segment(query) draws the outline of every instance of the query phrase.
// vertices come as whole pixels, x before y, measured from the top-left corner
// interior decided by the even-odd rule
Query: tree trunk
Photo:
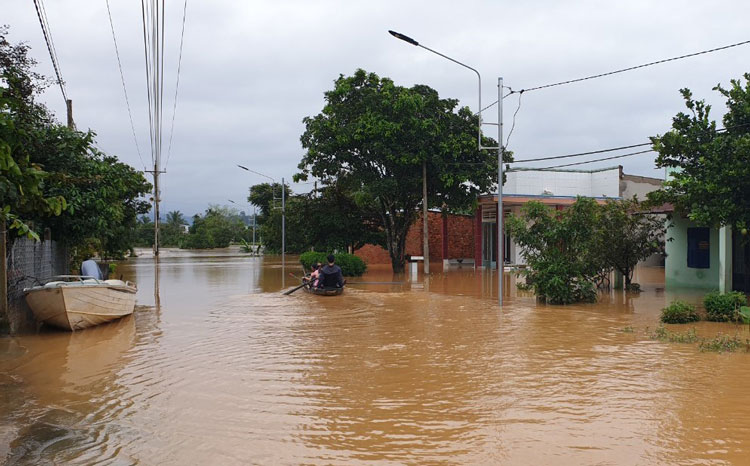
[[[746,241],[744,245],[744,259],[743,282],[743,291],[746,295],[750,295],[750,241]]]

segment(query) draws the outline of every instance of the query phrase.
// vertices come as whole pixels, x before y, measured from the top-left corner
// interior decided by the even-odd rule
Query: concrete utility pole
[[[154,233],[154,256],[159,256],[159,215],[160,217],[159,206],[160,196],[158,180],[159,178],[159,172],[158,167],[159,166],[155,165],[153,174],[154,178],[154,201],[155,211],[154,222],[155,226]]]
[[[8,300],[7,277],[7,223],[3,221],[0,227],[1,228],[0,235],[0,259],[2,262],[0,265],[0,324],[4,319],[9,323]]]
[[[283,176],[281,180],[282,187],[281,185],[282,191],[282,269],[285,273],[285,213],[285,182]]]
[[[70,99],[66,99],[67,122],[67,126],[70,130],[75,129],[75,126],[73,118],[72,105],[72,100]]]
[[[427,180],[426,161],[423,161],[422,171],[423,177],[423,239],[424,271],[425,275],[430,273],[429,243],[428,224],[428,209],[427,186]]]

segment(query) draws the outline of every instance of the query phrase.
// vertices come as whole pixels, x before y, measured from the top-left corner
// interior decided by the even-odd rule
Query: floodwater
[[[73,334],[46,330],[39,334],[0,339],[0,460],[13,464],[376,464],[645,465],[750,464],[750,353],[703,353],[693,344],[664,343],[648,339],[646,328],[657,326],[659,309],[675,297],[664,292],[662,269],[639,270],[644,292],[636,296],[611,293],[596,304],[561,307],[538,305],[532,296],[517,291],[506,274],[507,301],[501,311],[496,302],[497,274],[465,268],[437,272],[428,280],[393,277],[387,269],[374,269],[360,281],[407,281],[402,285],[351,285],[342,297],[316,297],[299,291],[287,297],[278,292],[297,283],[288,273],[300,274],[298,265],[282,268],[278,257],[256,258],[223,252],[165,253],[157,268],[152,257],[143,257],[121,264],[116,272],[139,283],[138,304],[133,317]],[[698,334],[712,336],[720,331],[748,339],[747,326],[698,323]],[[699,294],[679,296],[697,302]]]

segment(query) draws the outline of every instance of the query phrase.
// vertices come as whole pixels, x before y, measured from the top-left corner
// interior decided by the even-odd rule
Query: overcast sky
[[[277,179],[292,177],[303,153],[299,140],[303,118],[321,111],[324,93],[340,74],[351,75],[358,67],[391,78],[399,85],[425,84],[477,111],[476,77],[471,72],[428,52],[392,38],[388,28],[407,34],[424,45],[473,66],[483,74],[483,104],[496,100],[498,75],[515,90],[592,75],[750,39],[748,0],[704,1],[689,0],[565,1],[286,1],[188,0],[183,59],[172,149],[162,182],[163,211],[179,210],[188,215],[203,211],[208,204],[230,205],[228,199],[244,204],[249,186],[268,180],[236,168],[239,163]],[[666,132],[673,116],[684,108],[678,89],[686,87],[713,104],[717,120],[723,112],[723,102],[711,88],[750,71],[750,44],[731,49],[594,80],[525,93],[509,145],[517,159],[557,155],[647,142],[647,137]],[[99,147],[141,170],[149,163],[148,122],[140,1],[109,0],[142,158],[138,156],[130,127],[104,0],[46,0],[46,10],[68,95],[73,101],[77,128],[95,130]],[[0,23],[10,25],[11,42],[28,41],[42,73],[54,75],[32,0],[3,0]],[[166,160],[173,101],[183,0],[166,0],[164,156]],[[662,177],[663,172],[654,168],[652,153],[574,168],[595,168],[622,164],[627,173]],[[59,89],[52,86],[41,98],[64,121],[64,103]],[[506,136],[518,103],[517,94],[504,100]],[[292,185],[295,192],[310,191],[312,185]],[[494,108],[484,120],[497,121]],[[493,138],[497,130],[489,125],[485,130]]]

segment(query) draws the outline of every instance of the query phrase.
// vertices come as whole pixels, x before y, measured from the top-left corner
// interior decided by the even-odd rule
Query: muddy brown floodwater
[[[644,328],[657,326],[659,310],[675,296],[698,302],[700,295],[671,295],[663,291],[663,270],[640,269],[638,279],[646,290],[638,296],[606,295],[598,304],[557,307],[538,305],[532,297],[516,291],[506,275],[508,294],[503,310],[496,305],[496,273],[474,271],[471,267],[437,272],[427,281],[394,285],[350,286],[342,297],[316,297],[300,292],[284,297],[278,291],[296,283],[286,272],[300,273],[297,266],[282,271],[278,257],[254,258],[226,252],[166,252],[157,267],[149,256],[122,263],[117,271],[140,285],[135,315],[114,323],[71,334],[54,331],[0,339],[0,461],[16,464],[349,464],[372,462],[380,464],[444,464],[575,465],[750,464],[750,353],[701,353],[695,344],[664,343],[648,339]],[[712,336],[720,331],[748,338],[747,326],[698,323],[698,334]],[[374,269],[363,280],[394,281],[387,269]]]

